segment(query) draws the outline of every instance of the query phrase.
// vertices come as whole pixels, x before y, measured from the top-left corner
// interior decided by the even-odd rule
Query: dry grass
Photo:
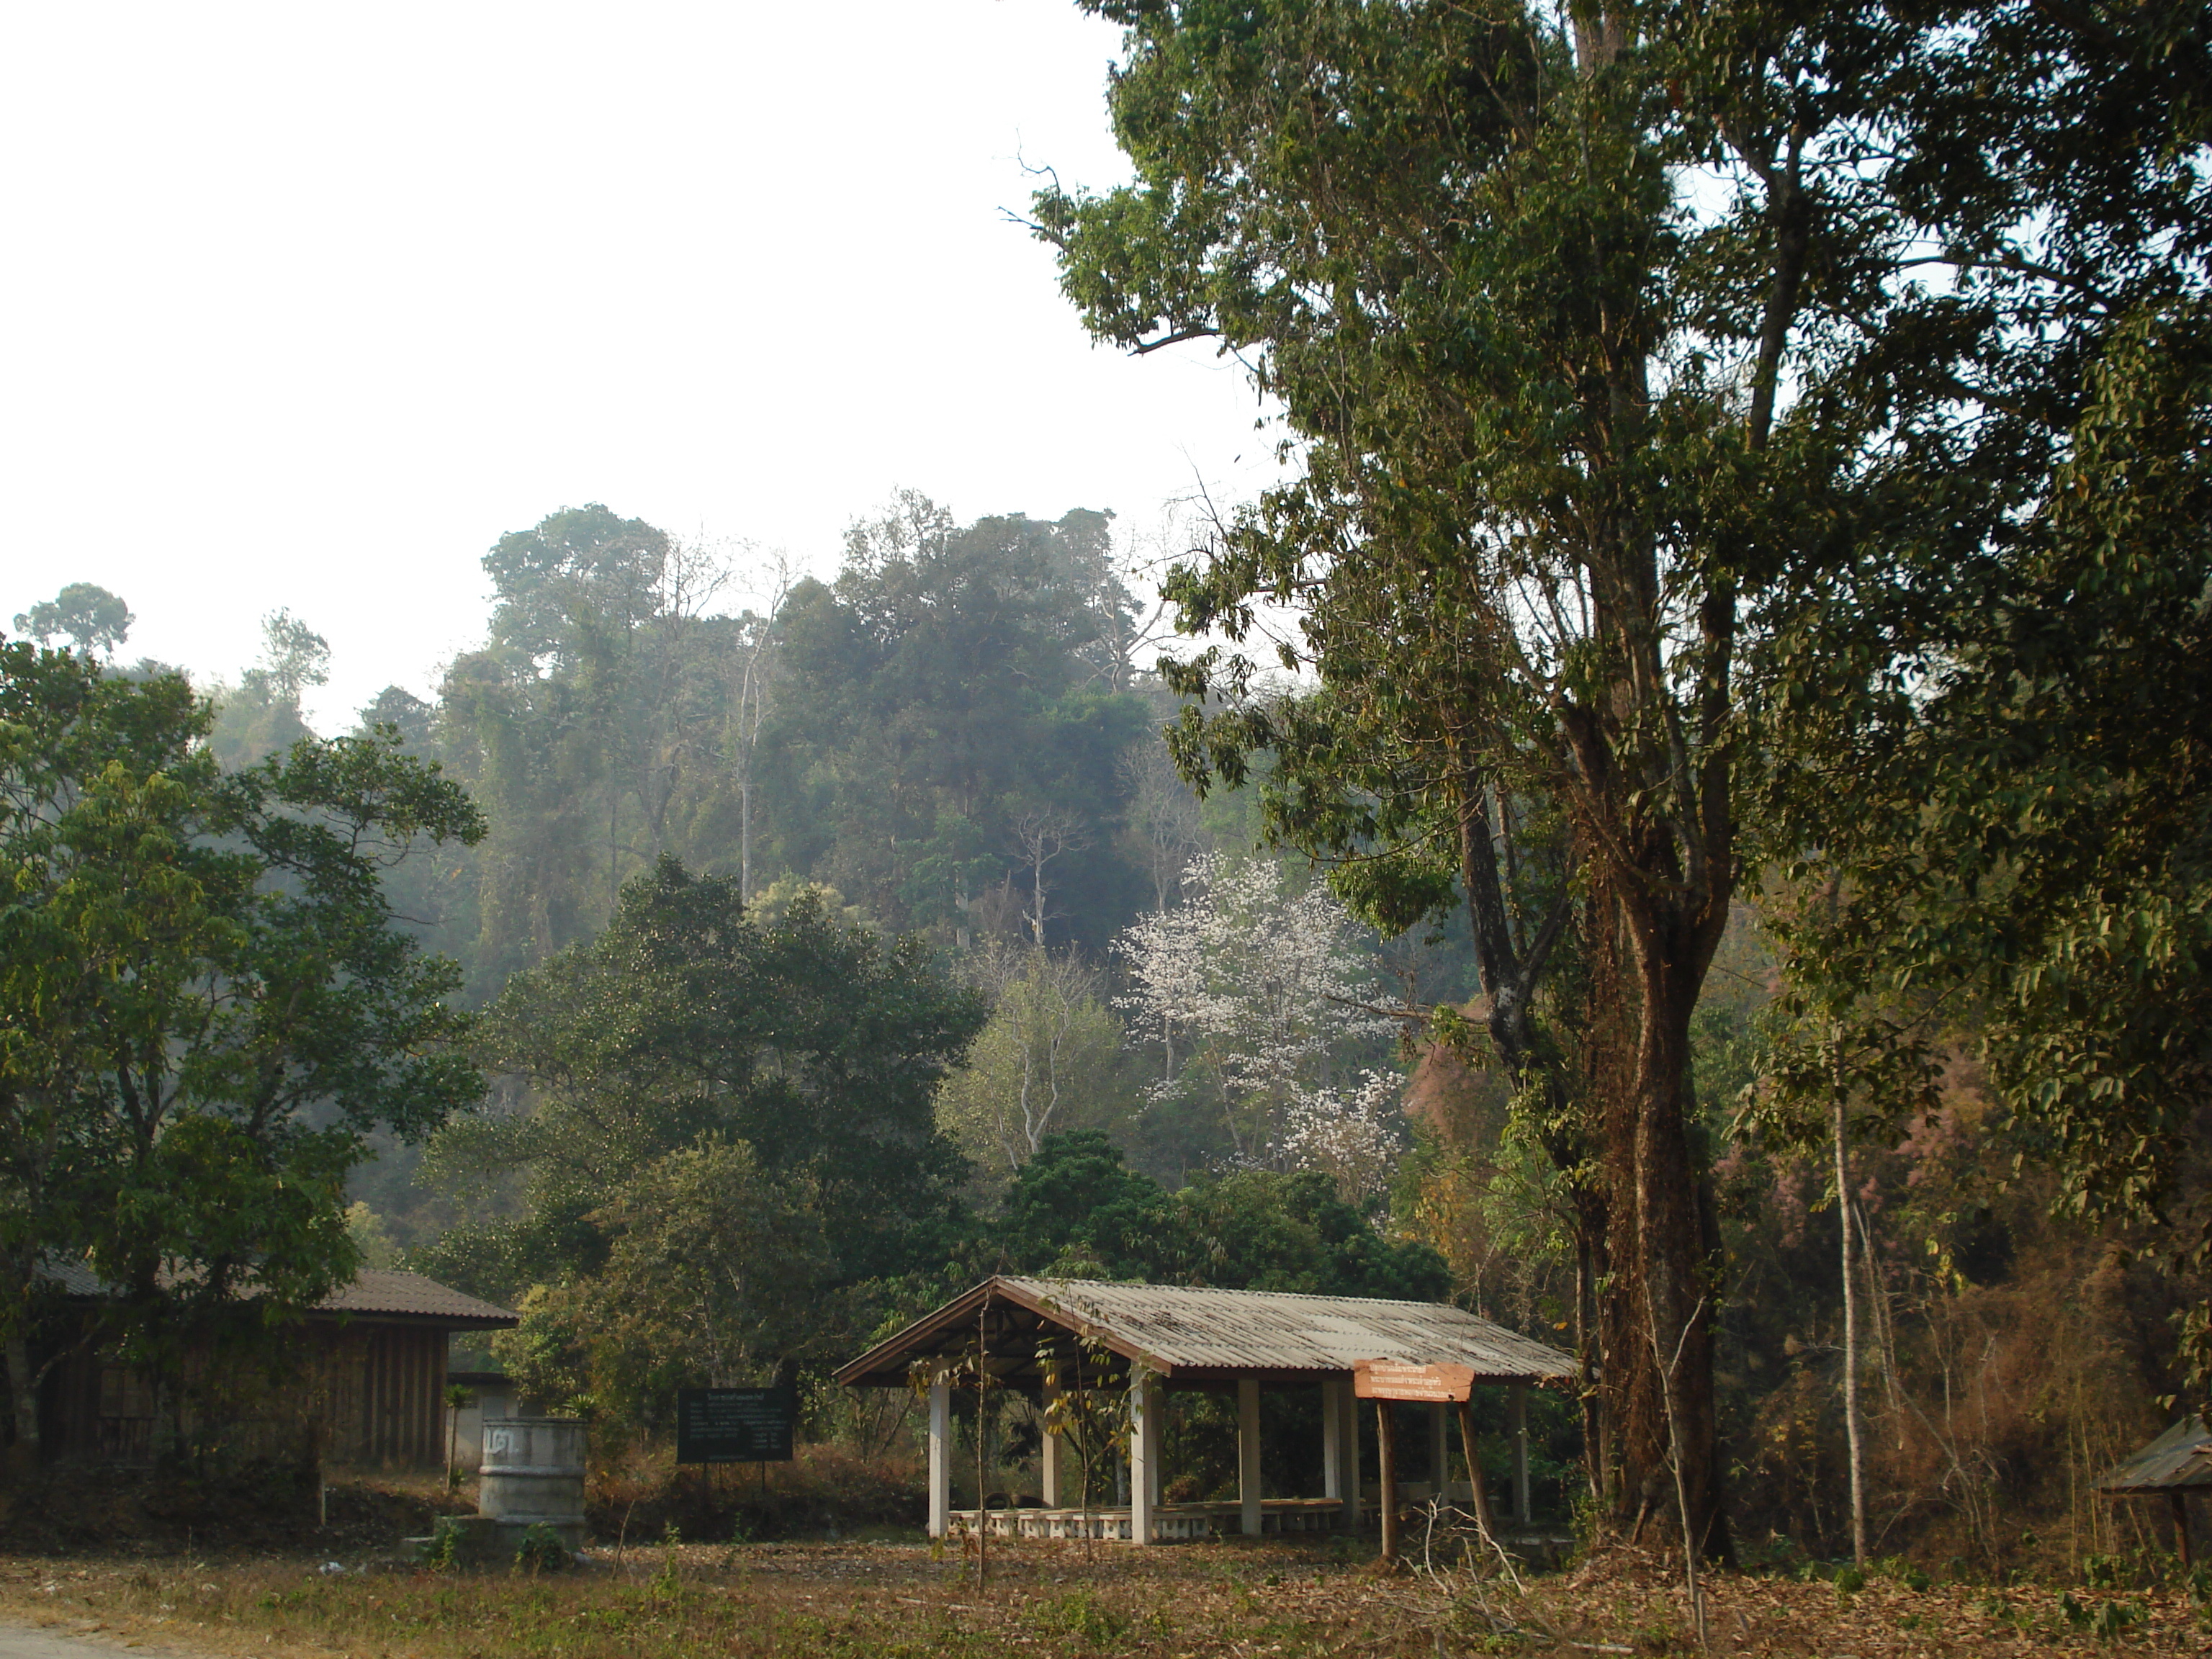
[[[660,1659],[779,1654],[871,1656],[1138,1655],[1426,1656],[1475,1652],[1694,1652],[1681,1589],[1656,1559],[1615,1554],[1522,1589],[1459,1573],[1389,1575],[1315,1545],[1272,1541],[1172,1547],[1154,1551],[1039,1543],[994,1547],[987,1587],[977,1591],[972,1558],[913,1543],[632,1547],[571,1575],[447,1577],[399,1568],[326,1574],[307,1559],[0,1558],[0,1620],[212,1654],[393,1659]],[[1881,1578],[1849,1595],[1826,1583],[1726,1576],[1711,1584],[1707,1609],[1711,1651],[1737,1655],[1933,1656],[2100,1651],[2203,1654],[2212,1644],[2212,1625],[2180,1590],[2099,1592],[1944,1585],[1917,1591]]]

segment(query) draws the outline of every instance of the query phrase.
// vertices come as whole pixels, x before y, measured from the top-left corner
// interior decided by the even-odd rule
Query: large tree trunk
[[[15,1438],[8,1454],[8,1474],[18,1479],[35,1470],[40,1460],[42,1449],[38,1407],[39,1376],[32,1366],[27,1340],[20,1334],[10,1336],[4,1346],[14,1422]]]
[[[1689,1029],[1711,947],[1700,939],[1703,928],[1642,926],[1632,930],[1642,993],[1634,1092],[1633,1156],[1638,1270],[1649,1340],[1655,1355],[1668,1443],[1670,1483],[1680,1488],[1683,1534],[1708,1561],[1728,1562],[1733,1555],[1724,1514],[1714,1371],[1714,1336],[1719,1287],[1718,1265],[1703,1197],[1707,1176],[1692,1150]]]
[[[1595,1200],[1603,1217],[1595,1267],[1601,1289],[1595,1308],[1601,1398],[1605,1425],[1601,1510],[1613,1530],[1633,1540],[1668,1498],[1667,1425],[1641,1279],[1634,1267],[1640,1245],[1639,1193],[1634,1155],[1636,1115],[1632,1109],[1638,1040],[1632,959],[1611,872],[1601,868],[1592,882],[1588,949],[1590,973],[1583,1024],[1586,1077],[1591,1101]]]

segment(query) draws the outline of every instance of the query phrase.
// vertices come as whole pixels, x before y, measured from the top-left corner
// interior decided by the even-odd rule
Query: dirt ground
[[[1153,1548],[1077,1544],[994,1544],[980,1587],[973,1555],[902,1540],[594,1548],[581,1570],[552,1575],[431,1573],[358,1548],[329,1552],[303,1535],[288,1550],[180,1551],[167,1547],[0,1558],[0,1625],[94,1644],[211,1655],[362,1659],[641,1659],[641,1656],[1087,1654],[1295,1656],[1698,1652],[1700,1644],[1682,1586],[1658,1558],[1617,1553],[1521,1584],[1459,1566],[1382,1572],[1366,1551],[1286,1539]],[[2212,1618],[2180,1588],[2113,1591],[1910,1583],[1879,1576],[1855,1590],[1824,1582],[1726,1574],[1706,1587],[1705,1648],[1714,1654],[1887,1656],[2106,1651],[2201,1654],[2212,1650]]]

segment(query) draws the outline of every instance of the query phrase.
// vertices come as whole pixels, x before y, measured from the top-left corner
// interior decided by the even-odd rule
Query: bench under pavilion
[[[1513,1465],[1513,1522],[1533,1524],[1526,1418],[1528,1389],[1573,1387],[1577,1371],[1573,1356],[1455,1307],[1431,1303],[994,1275],[842,1366],[836,1380],[850,1387],[926,1388],[929,1410],[928,1532],[933,1538],[983,1527],[996,1535],[1115,1539],[1141,1544],[1234,1530],[1247,1535],[1291,1530],[1357,1530],[1364,1516],[1357,1402],[1375,1375],[1449,1375],[1460,1391],[1438,1399],[1415,1389],[1389,1397],[1428,1400],[1429,1471],[1446,1470],[1449,1400],[1465,1401],[1470,1385],[1505,1389]],[[1073,1378],[1093,1396],[1127,1401],[1129,1454],[1121,1473],[1127,1502],[1071,1504],[1069,1449],[1054,1431],[1042,1437],[1042,1506],[956,1510],[951,1507],[953,1394],[973,1383],[979,1358],[991,1388],[1020,1394],[1042,1408]],[[1163,1503],[1163,1395],[1182,1389],[1235,1393],[1238,1404],[1238,1502]],[[1263,1498],[1261,1475],[1261,1392],[1317,1387],[1322,1398],[1323,1492],[1318,1496]],[[1472,1482],[1455,1483],[1459,1495],[1481,1502]],[[1396,1486],[1399,1502],[1434,1492]]]

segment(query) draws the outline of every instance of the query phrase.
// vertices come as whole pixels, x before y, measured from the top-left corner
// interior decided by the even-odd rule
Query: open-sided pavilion
[[[2099,1485],[2099,1491],[2120,1497],[2165,1497],[2171,1507],[2176,1528],[2178,1558],[2185,1569],[2194,1564],[2189,1498],[2193,1494],[2212,1492],[2212,1434],[2200,1418],[2191,1415],[2177,1421],[2158,1437],[2113,1468]]]
[[[1449,1304],[996,1275],[919,1320],[836,1372],[847,1386],[927,1387],[929,1399],[929,1533],[935,1537],[969,1525],[1031,1535],[1115,1537],[1139,1543],[1206,1534],[1234,1516],[1243,1534],[1360,1524],[1362,1498],[1356,1394],[1429,1401],[1431,1471],[1444,1468],[1447,1411],[1478,1385],[1509,1390],[1514,1449],[1514,1515],[1531,1520],[1525,1407],[1528,1387],[1571,1385],[1577,1374],[1572,1356]],[[1018,1391],[1043,1407],[1071,1387],[1127,1401],[1127,1503],[1070,1506],[1065,1477],[1071,1462],[1058,1433],[1043,1437],[1042,1507],[994,1513],[951,1510],[951,1401],[956,1388],[973,1387],[979,1363],[990,1388]],[[1163,1395],[1165,1390],[1233,1390],[1238,1401],[1238,1504],[1163,1504]],[[1323,1494],[1262,1499],[1259,1401],[1263,1389],[1316,1388],[1322,1396]],[[1413,1379],[1396,1393],[1376,1376]]]

